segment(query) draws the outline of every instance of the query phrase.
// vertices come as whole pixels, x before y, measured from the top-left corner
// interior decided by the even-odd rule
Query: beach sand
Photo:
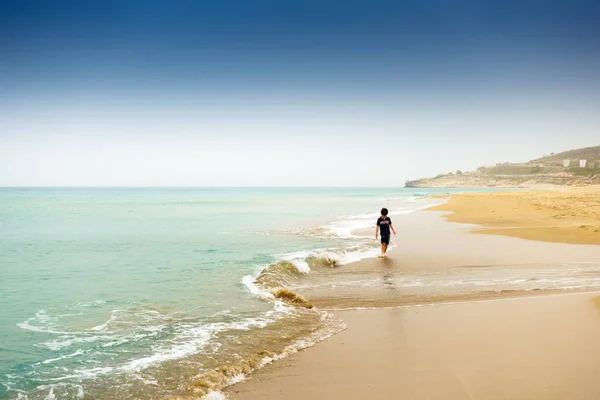
[[[451,211],[446,217],[449,221],[483,225],[485,229],[477,229],[476,233],[513,236],[531,240],[580,244],[600,244],[600,186],[583,188],[575,188],[567,190],[555,190],[494,193],[473,193],[456,195],[446,204],[430,209],[440,211]]]
[[[560,236],[551,241],[522,240],[532,229],[569,232],[578,224],[593,225],[598,201],[592,189],[559,192],[526,192],[499,194],[463,195],[432,212],[424,211],[392,217],[399,235],[393,239],[398,245],[387,259],[370,259],[310,275],[310,284],[297,283],[291,288],[319,308],[330,310],[347,324],[347,330],[315,346],[257,371],[242,382],[225,390],[230,399],[594,399],[600,399],[600,293],[590,294],[600,289],[600,246],[589,244],[592,240],[586,229],[563,241],[588,244],[556,243]],[[550,202],[563,215],[570,204],[574,207],[563,220],[546,210]],[[458,219],[462,222],[486,224],[484,228],[475,225],[447,223]],[[500,235],[476,235],[472,231],[490,233],[502,231]]]
[[[227,389],[229,398],[238,400],[271,399],[303,400],[308,399],[418,399],[429,400],[498,399],[591,400],[600,398],[600,310],[593,305],[590,294],[580,294],[452,304],[439,304],[430,306],[338,312],[349,328],[323,343],[258,371],[245,382]]]
[[[291,288],[319,308],[330,309],[365,307],[379,307],[491,298],[544,293],[567,286],[575,288],[593,277],[600,286],[600,246],[532,241],[508,236],[480,235],[471,233],[475,226],[445,222],[446,212],[433,212],[425,210],[406,215],[392,216],[399,234],[392,239],[397,245],[386,259],[367,259],[334,269],[312,273],[306,278],[308,285],[299,284]],[[585,269],[589,265],[596,265],[595,272]]]

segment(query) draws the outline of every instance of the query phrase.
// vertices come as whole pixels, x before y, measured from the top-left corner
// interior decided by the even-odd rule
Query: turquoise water
[[[143,382],[161,380],[154,375],[169,375],[159,367],[178,360],[187,360],[197,370],[208,365],[201,356],[209,350],[214,355],[227,351],[224,342],[217,342],[218,334],[230,339],[234,332],[263,328],[277,320],[273,303],[258,296],[242,280],[256,275],[263,267],[283,259],[293,260],[302,270],[308,255],[324,251],[344,262],[376,255],[378,243],[354,237],[351,229],[372,226],[382,205],[397,213],[410,212],[427,205],[420,195],[445,193],[449,190],[371,189],[0,189],[0,337],[0,398],[95,398],[119,376],[133,374]],[[136,398],[143,394],[126,394],[127,388],[117,396]],[[166,394],[176,394],[181,387],[174,385]]]

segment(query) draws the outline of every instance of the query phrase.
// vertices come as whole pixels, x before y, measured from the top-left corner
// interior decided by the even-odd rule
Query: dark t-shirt
[[[380,217],[379,217],[377,221],[377,226],[381,227],[380,228],[380,232],[381,236],[389,236],[390,234],[390,225],[392,224],[391,220],[388,216],[384,219]]]

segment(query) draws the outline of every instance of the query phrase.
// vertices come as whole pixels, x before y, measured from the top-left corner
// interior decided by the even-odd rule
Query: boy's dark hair
[[[388,209],[386,208],[382,208],[381,211],[381,215],[386,216],[388,215]]]

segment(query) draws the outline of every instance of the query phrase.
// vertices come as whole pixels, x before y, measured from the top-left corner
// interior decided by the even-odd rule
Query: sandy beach
[[[446,216],[448,221],[482,225],[484,229],[476,229],[477,233],[512,236],[532,240],[579,244],[600,244],[600,186],[563,190],[553,190],[494,193],[476,193],[455,195],[447,204],[432,208],[432,210],[452,212]]]
[[[437,305],[418,307],[338,312],[339,316],[348,324],[348,329],[329,340],[259,371],[247,381],[228,389],[229,398],[240,400],[269,399],[303,400],[308,399],[512,399],[596,399],[600,397],[600,382],[596,379],[600,373],[600,311],[591,301],[597,295],[583,294]]]
[[[543,399],[600,399],[600,384],[596,379],[600,371],[600,253],[594,234],[599,210],[598,189],[577,189],[567,191],[547,191],[460,195],[432,211],[427,210],[393,217],[398,234],[389,259],[370,259],[311,275],[311,285],[298,281],[291,288],[318,308],[329,310],[346,323],[347,329],[327,340],[249,375],[245,381],[225,389],[231,399]]]

